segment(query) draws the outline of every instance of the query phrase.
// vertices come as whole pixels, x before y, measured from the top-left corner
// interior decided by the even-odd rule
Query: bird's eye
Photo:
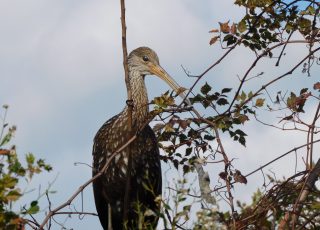
[[[149,59],[148,56],[143,56],[143,60],[146,62],[150,60]]]

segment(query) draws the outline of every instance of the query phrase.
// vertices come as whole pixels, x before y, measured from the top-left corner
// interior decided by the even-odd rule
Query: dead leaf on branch
[[[221,172],[220,171],[219,176],[221,179],[226,180],[227,178],[227,173],[225,172]]]
[[[155,124],[153,128],[153,131],[156,132],[162,130],[165,126],[165,124],[157,123],[159,124]]]
[[[237,30],[237,27],[235,23],[233,23],[231,27],[230,31],[232,34],[236,34]]]
[[[293,119],[293,114],[290,115],[285,117],[278,122],[281,123],[283,121],[288,121]]]
[[[235,170],[235,172],[233,176],[235,182],[237,182],[247,184],[247,180],[245,176],[243,176],[239,170]]]
[[[318,82],[314,84],[313,89],[318,90],[320,90],[320,82]]]
[[[217,29],[213,29],[208,32],[210,33],[216,33],[220,31]]]
[[[226,34],[231,32],[230,31],[229,21],[224,23],[219,22],[220,26],[220,31]]]
[[[209,43],[211,45],[213,45],[215,42],[216,44],[216,42],[220,37],[221,36],[216,36],[212,38],[211,39]]]

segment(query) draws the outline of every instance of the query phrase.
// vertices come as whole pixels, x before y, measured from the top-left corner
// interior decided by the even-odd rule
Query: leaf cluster
[[[13,137],[16,130],[16,126],[8,127],[7,123],[4,122],[2,134],[8,128],[7,132],[0,139],[0,229],[7,229],[9,230],[22,229],[26,222],[24,216],[38,213],[40,208],[37,200],[31,201],[29,205],[24,205],[18,212],[12,209],[14,203],[17,203],[22,197],[24,193],[19,182],[24,181],[28,183],[31,181],[35,174],[39,174],[45,171],[49,172],[53,168],[42,159],[37,160],[33,154],[31,153],[26,154],[24,161],[20,160],[16,150],[15,146],[7,147]],[[4,109],[8,108],[6,105]]]
[[[229,22],[220,23],[220,28],[209,31],[214,34],[210,41],[210,46],[219,40],[228,47],[241,44],[256,52],[261,50],[266,51],[270,46],[272,44],[284,41],[286,38],[291,37],[293,33],[298,32],[307,39],[311,39],[320,38],[319,29],[316,25],[315,21],[319,11],[317,3],[311,1],[306,7],[302,7],[303,1],[292,1],[292,2],[277,0],[236,0],[234,4],[245,8],[245,15],[239,22],[230,24]],[[271,51],[268,54],[271,58],[273,55]]]

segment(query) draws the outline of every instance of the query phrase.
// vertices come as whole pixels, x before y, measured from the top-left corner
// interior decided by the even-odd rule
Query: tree
[[[182,89],[191,102],[177,104],[175,93],[167,92],[153,100],[153,109],[152,114],[160,146],[163,150],[162,161],[171,164],[185,176],[172,187],[167,188],[169,194],[158,201],[162,203],[162,212],[160,216],[166,229],[310,229],[319,228],[319,193],[315,186],[320,167],[319,157],[316,153],[318,143],[320,110],[320,81],[313,72],[319,62],[319,1],[303,0],[286,1],[282,0],[236,0],[235,4],[244,10],[244,17],[239,22],[222,22],[211,30],[212,37],[209,43],[213,46],[219,45],[226,52],[208,67],[202,74],[194,75],[185,69],[186,76],[194,78],[194,83],[189,90]],[[268,162],[261,162],[262,166],[248,173],[248,168],[237,168],[235,159],[231,158],[225,143],[245,146],[249,137],[246,132],[246,127],[253,124],[266,126],[271,129],[281,130],[285,133],[292,132],[301,133],[306,143],[299,145],[293,142],[291,149]],[[227,62],[237,49],[244,50],[255,57],[249,66],[240,70],[237,85],[220,88],[214,87],[214,80],[208,77],[208,71],[213,72],[219,66]],[[303,158],[296,161],[306,167],[301,171],[295,170],[295,164],[292,164],[292,174],[288,178],[278,179],[272,174],[265,175],[264,169],[269,165],[285,157],[298,152],[303,152]],[[236,185],[251,183],[250,176],[262,172],[263,185],[252,197],[252,204],[234,200],[237,193]],[[52,217],[72,202],[96,177],[85,183],[64,203],[49,211],[47,217],[35,225],[36,229],[43,228]],[[305,50],[289,58],[294,63],[287,64],[287,52],[299,46]],[[198,178],[199,188],[196,192],[190,188],[191,181],[187,179],[194,173]],[[301,78],[312,79],[312,85],[298,85]],[[212,165],[223,170],[216,174],[209,173]],[[290,83],[284,92],[281,83],[285,80]],[[228,205],[228,210],[221,209],[218,205],[223,203]],[[264,63],[266,71],[259,71],[258,65]],[[275,70],[266,74],[268,69]],[[261,137],[262,142],[268,141]],[[301,75],[299,79],[294,74]],[[275,145],[273,151],[278,150]],[[223,200],[218,202],[218,198]]]
[[[21,206],[20,209],[14,209],[14,204],[19,202],[26,192],[24,191],[23,182],[30,183],[35,174],[39,174],[45,171],[51,171],[52,167],[46,163],[43,159],[36,160],[35,156],[31,153],[26,154],[24,163],[20,160],[14,145],[10,147],[8,146],[16,130],[16,126],[9,126],[6,122],[6,116],[8,108],[8,105],[3,105],[4,112],[0,134],[0,228],[8,230],[25,229],[26,224],[27,225],[33,226],[33,220],[27,218],[39,212],[40,208],[38,204],[38,200],[47,193],[53,192],[49,188],[44,192],[38,195],[36,199],[31,201],[29,205],[26,204]]]
[[[233,23],[228,22],[220,23],[220,28],[209,31],[214,34],[209,45],[215,45],[219,42],[225,54],[200,75],[192,76],[196,79],[194,84],[188,92],[193,107],[191,116],[186,117],[175,114],[168,117],[159,114],[160,120],[164,122],[158,133],[159,139],[167,144],[162,147],[167,154],[163,157],[164,161],[171,161],[176,168],[182,168],[185,174],[195,170],[199,175],[200,193],[196,195],[210,205],[214,202],[208,198],[215,192],[223,196],[230,207],[230,211],[224,213],[203,208],[199,213],[199,222],[195,225],[195,229],[203,229],[225,227],[229,229],[273,229],[302,228],[312,229],[319,228],[318,193],[314,186],[319,170],[319,163],[314,164],[315,156],[315,144],[320,141],[316,138],[319,131],[320,105],[319,100],[320,82],[316,78],[312,86],[301,86],[299,90],[294,89],[294,83],[295,79],[291,77],[294,72],[300,71],[304,77],[311,77],[311,69],[318,64],[319,38],[319,1],[272,1],[238,0],[234,3],[244,8],[245,15],[239,22]],[[293,149],[261,167],[246,175],[242,175],[241,171],[235,167],[224,145],[226,141],[231,139],[245,147],[248,136],[243,130],[249,122],[257,122],[275,129],[280,129],[285,132],[292,131],[305,133],[306,144],[292,147]],[[305,153],[305,170],[294,174],[287,179],[277,180],[268,174],[269,182],[265,182],[264,192],[259,191],[253,195],[253,203],[249,205],[234,201],[234,183],[247,183],[247,177],[258,172],[268,165],[291,153],[295,152],[302,148]],[[211,71],[241,46],[254,53],[255,58],[250,66],[239,79],[239,83],[236,89],[225,88],[216,91],[208,81],[200,88],[200,92],[193,92],[199,81],[207,76],[208,71]],[[272,66],[279,66],[285,62],[284,57],[288,48],[300,44],[306,44],[306,54],[295,58],[295,64],[287,69],[284,73],[277,73],[275,77],[266,76],[263,72],[253,75],[257,65],[261,62],[268,62]],[[214,158],[217,164],[224,164],[224,170],[218,175],[225,185],[213,189],[209,189],[209,181],[214,179],[216,185],[217,177],[211,178],[204,173],[203,168],[210,157]],[[293,88],[287,93],[277,89],[277,84],[284,79],[290,79]],[[156,100],[156,111],[160,110],[169,104],[162,105],[167,95],[163,95],[162,100]],[[258,80],[260,85],[257,90],[251,89],[246,89],[250,81]],[[268,113],[269,121],[265,122],[260,119],[262,113]],[[184,220],[188,219],[189,212],[184,212],[186,207],[190,210],[190,205],[183,207]],[[275,112],[280,117],[275,120],[270,119]],[[180,155],[181,145],[186,147],[184,153]],[[304,114],[312,116],[311,122]],[[198,112],[205,110],[205,113]],[[206,116],[201,114],[211,114]]]
[[[168,152],[168,157],[176,166],[182,165],[186,172],[196,166],[199,156],[215,155],[218,161],[220,155],[223,160],[224,170],[219,175],[226,185],[213,189],[210,193],[226,188],[225,197],[230,207],[230,211],[226,213],[214,212],[205,213],[210,216],[216,216],[215,221],[231,229],[290,228],[317,228],[319,212],[316,207],[318,203],[317,192],[314,188],[315,178],[319,169],[319,162],[314,166],[314,145],[320,140],[316,139],[319,120],[319,82],[314,80],[313,88],[309,89],[304,86],[297,92],[292,91],[288,93],[279,91],[274,96],[272,93],[281,79],[287,78],[300,69],[304,75],[311,76],[311,67],[316,64],[318,59],[316,55],[319,50],[319,33],[318,25],[319,3],[315,1],[293,1],[239,1],[234,3],[244,8],[246,13],[239,23],[220,23],[220,28],[211,31],[214,35],[210,42],[211,46],[219,41],[222,48],[226,50],[226,54],[207,70],[211,70],[224,59],[231,54],[233,50],[241,46],[251,50],[257,56],[241,78],[234,95],[230,95],[231,89],[227,88],[213,93],[212,86],[207,83],[201,87],[200,92],[191,98],[193,105],[199,104],[207,110],[212,109],[213,113],[206,117],[197,115],[180,121],[177,117],[171,120],[171,132],[162,132],[160,136],[172,144],[164,149]],[[269,176],[270,183],[263,193],[259,190],[253,197],[253,204],[247,205],[237,202],[240,211],[236,210],[232,191],[234,183],[247,183],[247,177],[263,169],[266,165],[246,175],[242,175],[240,171],[233,166],[233,162],[229,159],[221,138],[221,133],[228,133],[233,140],[245,146],[247,135],[241,128],[253,121],[284,131],[293,130],[299,132],[305,132],[307,143],[300,147],[295,147],[281,158],[305,146],[305,171],[299,172],[287,179],[281,180],[276,180]],[[285,72],[281,73],[265,82],[261,81],[265,76],[263,72],[255,76],[251,75],[258,63],[269,58],[275,66],[279,66],[288,47],[305,42],[307,51],[305,56],[297,57],[296,63]],[[278,113],[281,117],[276,125],[261,121],[259,115],[265,109],[269,114]],[[177,140],[188,143],[189,149],[187,149],[182,160],[176,161],[175,154]],[[244,90],[247,83],[258,77],[262,83],[258,90]],[[198,228],[207,224],[206,219],[201,216]],[[194,86],[206,75],[206,71],[197,77]],[[312,115],[313,119],[308,122],[303,113]],[[313,107],[305,111],[306,103],[312,103]],[[181,127],[182,122],[189,122],[187,126]],[[295,79],[291,79],[292,85]],[[183,164],[188,161],[188,165]]]

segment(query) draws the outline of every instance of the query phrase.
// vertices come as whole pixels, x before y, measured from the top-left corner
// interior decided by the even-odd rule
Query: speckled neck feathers
[[[148,116],[148,97],[143,75],[138,71],[133,68],[129,68],[130,82],[133,104],[133,110],[132,117],[134,128],[135,126],[137,128],[143,126]],[[128,114],[128,106],[126,106],[123,112],[123,114],[127,116]]]
[[[129,77],[130,87],[132,95],[133,105],[134,105],[133,110],[132,116],[133,124],[134,131],[135,131],[145,125],[145,123],[148,117],[148,99],[147,92],[144,80],[144,76],[148,75],[152,75],[156,74],[151,70],[159,65],[159,59],[157,55],[154,51],[149,48],[145,47],[140,47],[131,52],[128,58],[128,63]],[[120,114],[118,119],[123,122],[127,122],[128,118],[128,107],[127,105],[121,114]]]

